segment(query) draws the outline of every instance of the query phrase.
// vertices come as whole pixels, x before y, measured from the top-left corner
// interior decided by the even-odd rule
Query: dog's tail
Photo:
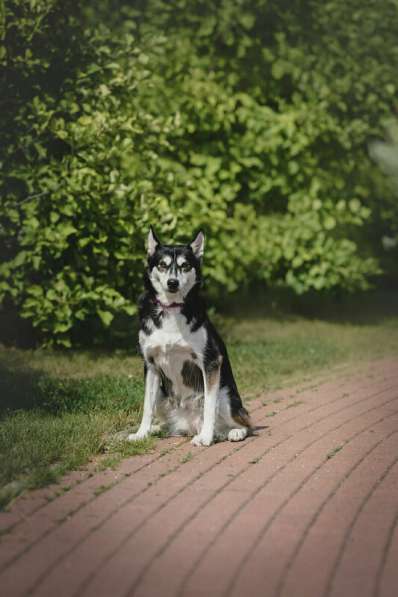
[[[242,406],[237,411],[232,414],[234,420],[240,425],[248,428],[249,431],[253,431],[253,425],[249,414],[247,410]]]

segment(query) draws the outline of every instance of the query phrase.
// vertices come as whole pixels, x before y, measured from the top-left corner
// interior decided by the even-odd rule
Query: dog
[[[148,265],[144,278],[145,291],[139,300],[139,318],[140,322],[139,341],[140,350],[144,359],[145,391],[142,421],[137,432],[128,436],[129,441],[140,440],[160,429],[154,422],[156,418],[168,435],[180,435],[193,436],[192,444],[196,446],[209,446],[218,440],[241,441],[253,430],[248,412],[243,406],[235,381],[225,345],[207,316],[205,303],[201,294],[202,278],[201,268],[205,239],[201,230],[188,245],[167,245],[160,242],[152,228],[150,228],[147,241]]]

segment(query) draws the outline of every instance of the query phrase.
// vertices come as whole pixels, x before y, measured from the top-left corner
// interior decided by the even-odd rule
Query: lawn
[[[33,351],[4,348],[0,349],[0,505],[4,507],[16,495],[27,488],[42,486],[54,481],[67,471],[83,466],[95,458],[101,467],[115,465],[122,457],[148,451],[156,440],[151,439],[135,444],[129,444],[117,439],[117,433],[134,427],[140,419],[143,395],[142,362],[134,350],[109,352],[89,351],[55,352],[39,350]],[[224,316],[216,315],[216,322],[227,344],[238,385],[245,400],[271,389],[335,373],[337,367],[354,368],[357,364],[398,353],[398,295],[374,295],[321,309],[312,307],[298,314],[291,309],[278,310],[269,305],[260,305],[258,300],[246,300],[245,309],[230,304]]]

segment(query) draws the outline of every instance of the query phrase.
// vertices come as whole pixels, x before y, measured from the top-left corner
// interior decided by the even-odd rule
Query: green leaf
[[[114,317],[114,315],[108,311],[104,311],[99,309],[97,309],[97,312],[103,324],[107,327],[110,325]]]

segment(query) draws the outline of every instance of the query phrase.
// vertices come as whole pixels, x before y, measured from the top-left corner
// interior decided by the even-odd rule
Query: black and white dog
[[[140,329],[139,344],[145,363],[145,392],[143,416],[138,432],[127,436],[131,442],[147,437],[155,428],[154,417],[172,435],[193,435],[192,444],[208,446],[214,442],[226,439],[233,441],[243,440],[251,430],[250,418],[242,403],[234,378],[224,343],[207,317],[204,301],[200,294],[201,279],[201,264],[204,248],[204,236],[201,231],[189,245],[162,245],[151,228],[148,237],[148,268],[145,274],[145,291],[139,302]]]

